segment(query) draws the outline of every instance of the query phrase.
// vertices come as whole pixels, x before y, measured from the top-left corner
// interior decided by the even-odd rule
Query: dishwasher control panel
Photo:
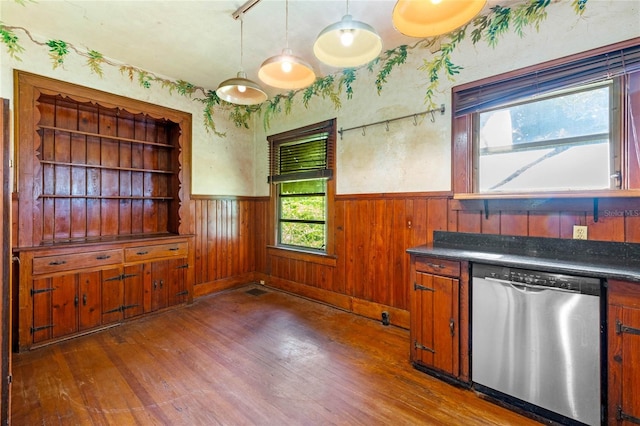
[[[495,265],[473,264],[473,277],[490,278],[510,282],[516,284],[531,285],[536,286],[547,287],[599,296],[600,294],[600,279],[589,277],[584,277],[518,268],[494,266]]]

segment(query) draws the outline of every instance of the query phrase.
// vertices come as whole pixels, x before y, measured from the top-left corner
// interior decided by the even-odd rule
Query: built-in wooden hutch
[[[193,300],[193,241],[189,217],[191,121],[190,114],[22,72],[16,71],[16,167],[17,236],[14,240],[14,255],[19,261],[19,272],[14,280],[14,308],[17,313],[14,343],[20,351],[117,324],[123,320]]]

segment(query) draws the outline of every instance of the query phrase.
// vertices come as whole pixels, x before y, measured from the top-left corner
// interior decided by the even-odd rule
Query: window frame
[[[269,172],[268,181],[270,185],[270,193],[269,236],[268,247],[293,252],[299,252],[322,256],[334,256],[334,213],[336,178],[335,173],[336,133],[336,118],[328,120],[277,134],[267,136],[269,151]],[[281,203],[280,192],[281,182],[310,179],[324,179],[326,183],[325,194],[325,245],[324,249],[284,244],[280,242],[281,229],[280,224],[280,207]],[[321,133],[327,133],[326,145],[327,153],[327,160],[326,169],[315,172],[302,172],[298,177],[294,174],[292,179],[287,179],[285,175],[279,176],[277,169],[277,150],[281,147]]]
[[[638,52],[640,45],[640,37],[627,41],[547,62],[454,87],[452,91],[452,170],[451,188],[455,199],[524,198],[541,198],[558,197],[573,198],[596,197],[633,197],[640,196],[640,161],[635,160],[640,157],[640,148],[637,134],[633,134],[633,122],[640,122],[640,58]],[[562,191],[480,193],[476,191],[474,138],[475,126],[474,114],[480,109],[487,110],[494,106],[500,105],[500,100],[490,99],[485,95],[491,90],[500,89],[500,85],[516,84],[516,89],[505,92],[505,98],[514,101],[513,95],[527,78],[542,75],[554,84],[553,76],[556,71],[565,73],[558,76],[561,81],[567,77],[567,69],[590,62],[609,65],[609,60],[617,55],[616,68],[610,71],[606,69],[598,79],[592,75],[584,75],[584,81],[580,82],[573,80],[567,88],[577,84],[584,85],[607,79],[618,80],[617,89],[617,99],[611,108],[619,108],[618,117],[611,122],[613,138],[619,142],[618,153],[620,157],[620,188],[605,190],[584,190]],[[631,52],[632,60],[625,61],[624,52]],[[465,100],[460,98],[466,94],[471,104],[464,104]],[[558,91],[563,88],[556,85],[554,90]],[[474,102],[484,104],[474,107]]]

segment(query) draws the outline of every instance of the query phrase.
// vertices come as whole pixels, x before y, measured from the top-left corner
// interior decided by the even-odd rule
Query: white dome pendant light
[[[259,104],[267,100],[268,96],[264,90],[256,83],[248,79],[243,69],[243,15],[239,16],[241,24],[241,51],[240,70],[237,74],[237,77],[228,79],[221,83],[216,91],[219,98],[227,102],[240,105],[252,105]]]
[[[485,6],[487,0],[398,0],[392,14],[393,25],[400,33],[412,37],[430,37],[445,34],[457,29],[471,21]]]
[[[274,56],[269,58],[263,62],[259,70],[258,75],[261,81],[268,85],[276,88],[292,90],[301,89],[311,85],[316,79],[315,73],[310,65],[300,57],[293,55],[292,51],[288,46],[288,0],[286,0],[286,46],[280,55]]]
[[[346,13],[342,20],[328,26],[320,32],[314,44],[313,49],[315,56],[324,63],[331,66],[341,68],[354,68],[368,63],[379,55],[382,49],[382,39],[370,25],[362,22],[353,20],[349,12],[349,1],[347,1]]]

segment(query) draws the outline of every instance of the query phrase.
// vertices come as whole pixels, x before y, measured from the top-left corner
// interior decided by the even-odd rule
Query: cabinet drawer
[[[37,257],[33,259],[33,275],[44,274],[77,269],[91,268],[122,263],[122,250],[103,250],[103,251],[49,256]]]
[[[415,271],[454,277],[459,277],[460,273],[460,262],[434,258],[420,257],[416,257],[415,262]]]
[[[153,260],[163,258],[182,257],[186,257],[188,252],[188,245],[185,241],[179,243],[175,243],[156,245],[143,246],[125,249],[125,262],[131,262]]]

